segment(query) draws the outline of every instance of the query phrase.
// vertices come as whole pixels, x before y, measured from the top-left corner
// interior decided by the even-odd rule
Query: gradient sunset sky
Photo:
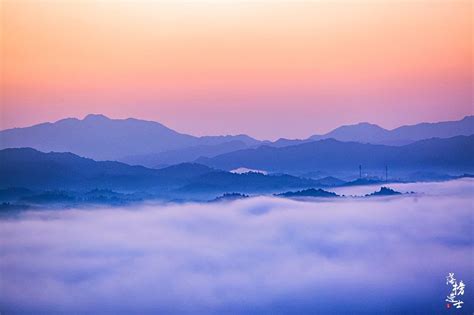
[[[178,131],[199,135],[245,133],[258,138],[302,137],[325,132],[339,125],[367,121],[389,128],[425,121],[454,120],[473,113],[472,88],[473,10],[471,1],[445,0],[361,0],[296,2],[292,1],[157,1],[55,0],[0,0],[1,82],[0,129],[23,126],[70,117],[80,118],[90,113],[101,113],[113,118],[134,117],[158,121]]]

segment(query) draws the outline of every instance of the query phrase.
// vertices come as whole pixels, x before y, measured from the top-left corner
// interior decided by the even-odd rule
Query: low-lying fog
[[[0,219],[0,312],[4,314],[25,312],[42,313],[79,313],[142,314],[147,313],[234,314],[441,314],[446,311],[445,300],[451,289],[446,283],[445,277],[450,271],[466,284],[463,312],[471,315],[474,309],[473,219],[474,181],[466,179],[441,183],[426,183],[388,186],[400,191],[414,191],[418,194],[384,198],[359,198],[310,202],[296,201],[266,197],[251,198],[230,203],[150,205],[129,208],[47,211],[28,211],[14,217]],[[347,194],[373,193],[374,187],[352,187],[336,192]]]

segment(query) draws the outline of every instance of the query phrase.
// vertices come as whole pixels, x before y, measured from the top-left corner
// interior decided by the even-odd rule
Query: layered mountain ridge
[[[342,142],[356,142],[362,144],[397,146],[401,147],[422,140],[437,138],[443,139],[474,134],[474,116],[467,116],[460,120],[434,123],[422,123],[388,130],[373,124],[365,123],[343,126],[323,135],[316,135],[300,140],[280,139],[274,142],[257,140],[246,135],[208,136],[199,137],[177,132],[158,122],[135,119],[111,119],[103,115],[90,114],[83,119],[68,118],[52,123],[45,123],[23,128],[16,128],[0,131],[0,149],[30,147],[43,152],[68,152],[96,160],[111,160],[154,168],[158,168],[181,163],[213,159],[217,161],[230,154],[234,157],[255,150],[267,151],[271,148],[280,148],[306,144],[321,140],[333,139]],[[238,166],[247,167],[248,163],[244,163]]]

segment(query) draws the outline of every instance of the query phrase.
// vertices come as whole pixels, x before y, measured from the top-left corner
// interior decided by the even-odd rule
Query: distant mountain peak
[[[244,144],[237,148],[260,144],[261,142],[245,135],[233,136],[215,136],[197,137],[177,132],[158,122],[133,118],[123,119],[114,119],[101,114],[87,114],[83,119],[71,118],[62,119],[53,123],[45,123],[27,127],[0,131],[0,148],[19,147],[31,147],[44,152],[53,151],[64,152],[68,151],[81,156],[102,160],[119,160],[126,156],[135,156],[164,153],[169,151],[187,149],[202,145],[216,146],[238,140]],[[200,156],[193,156],[193,160]],[[233,145],[228,148],[237,147]]]
[[[111,119],[102,114],[89,114],[85,116],[83,120],[86,121],[97,121],[109,120]]]
[[[385,131],[387,130],[383,128],[376,124],[371,123],[367,122],[358,122],[360,123],[349,125],[344,125],[335,129],[329,133],[327,134],[330,134],[338,131],[339,130],[348,129],[361,128],[365,130],[380,130]]]
[[[357,126],[359,126],[368,127],[376,128],[385,129],[379,126],[379,125],[367,122],[360,122],[355,125]]]
[[[445,121],[429,123],[426,122],[413,125],[406,125],[390,130],[386,129],[375,124],[365,122],[349,125],[344,125],[322,135],[314,135],[309,138],[311,140],[319,140],[327,138],[333,138],[340,141],[348,142],[350,141],[364,143],[395,145],[402,145],[412,143],[419,140],[435,137],[442,138],[449,138],[461,135],[469,135],[474,134],[474,116],[465,116],[463,119],[455,121]]]
[[[40,126],[51,125],[58,124],[62,124],[67,123],[80,121],[79,119],[72,117],[68,117],[70,118],[64,118],[54,122],[48,122],[42,123],[32,126],[33,127]],[[22,128],[16,128],[19,129],[24,129]],[[28,128],[30,127],[25,127]]]

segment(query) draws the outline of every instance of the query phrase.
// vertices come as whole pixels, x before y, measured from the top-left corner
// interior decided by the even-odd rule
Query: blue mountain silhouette
[[[230,170],[242,167],[273,172],[315,171],[320,170],[328,172],[334,171],[357,170],[360,164],[366,169],[382,169],[387,165],[393,170],[411,170],[415,171],[438,170],[446,170],[458,173],[471,172],[474,168],[474,136],[458,136],[453,138],[441,139],[436,138],[418,141],[404,146],[394,146],[367,144],[352,142],[343,142],[331,139],[317,141],[279,148],[264,146],[254,149],[241,150],[217,156],[213,158],[200,158],[196,162],[217,168]]]
[[[183,163],[160,169],[152,169],[141,166],[131,166],[120,162],[104,161],[96,161],[69,153],[44,153],[31,148],[14,148],[0,150],[0,189],[5,189],[11,187],[22,187],[34,190],[79,190],[83,191],[93,189],[113,189],[125,192],[148,191],[160,194],[179,195],[183,198],[188,194],[215,192],[260,192],[291,188],[300,188],[311,187],[319,185],[318,181],[286,175],[266,175],[254,173],[237,174],[215,169],[195,163]],[[12,193],[19,195],[18,189],[13,189]]]
[[[281,139],[275,142],[261,141],[252,138],[246,135],[224,136],[211,136],[197,137],[177,132],[157,122],[135,119],[110,119],[103,115],[95,115],[91,114],[82,119],[70,118],[51,123],[43,123],[30,127],[16,128],[0,131],[0,149],[9,148],[31,147],[44,152],[68,152],[98,160],[112,160],[150,167],[160,167],[185,162],[193,161],[201,157],[211,157],[248,148],[255,148],[262,145],[281,147],[311,142],[318,140],[332,138],[341,141],[350,141],[364,143],[396,145],[401,145],[435,137],[442,138],[447,138],[460,135],[474,135],[474,116],[468,116],[461,120],[435,123],[423,123],[411,126],[404,126],[391,130],[387,130],[375,125],[367,123],[340,127],[324,135],[316,135],[304,140],[295,140]]]
[[[334,139],[345,142],[354,142],[391,145],[403,145],[426,139],[435,138],[448,138],[461,135],[469,136],[474,134],[474,116],[467,116],[462,119],[457,121],[448,121],[433,123],[422,123],[404,126],[389,130],[383,128],[377,125],[365,122],[352,125],[341,126],[323,135],[315,135],[303,140],[280,139],[271,145],[278,147],[300,144],[317,140],[330,139]]]
[[[9,129],[0,132],[0,148],[9,148],[30,147],[42,151],[69,152],[98,160],[119,160],[128,156],[154,154],[171,150],[176,150],[203,145],[211,146],[233,141],[238,141],[246,145],[260,144],[259,141],[245,135],[229,136],[215,136],[195,137],[190,135],[179,133],[157,122],[134,119],[110,119],[103,115],[88,115],[82,120],[71,118],[65,119],[52,123],[44,123],[30,127]]]

